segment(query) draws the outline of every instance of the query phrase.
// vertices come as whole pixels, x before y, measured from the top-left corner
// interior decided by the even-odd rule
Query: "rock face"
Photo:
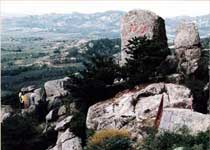
[[[175,48],[175,52],[176,56],[179,61],[179,70],[183,72],[188,75],[195,73],[199,66],[198,65],[201,55],[201,47],[199,34],[197,29],[194,23],[192,23],[182,22],[178,27],[176,36],[174,42]]]
[[[153,126],[154,122],[161,99],[162,95],[164,96],[164,101],[163,106],[164,108],[169,107],[190,108],[191,100],[191,93],[189,89],[185,87],[180,85],[173,84],[155,83],[157,84],[152,84],[140,90],[132,91],[128,92],[128,91],[122,94],[117,96],[113,99],[107,100],[103,102],[100,102],[94,105],[89,108],[86,122],[87,128],[97,130],[108,128],[119,128],[117,129],[125,128],[130,131],[134,137],[141,139],[144,135],[141,129],[147,126]]]
[[[44,88],[45,88],[47,97],[55,97],[66,96],[68,93],[67,89],[66,91],[66,86],[68,82],[71,79],[68,77],[63,78],[65,79],[52,80],[45,83]]]
[[[192,112],[191,110],[183,109],[167,108],[163,110],[163,113],[159,128],[161,130],[167,130],[172,132],[177,130],[178,129],[183,127],[184,126],[188,127],[192,133],[197,133],[201,131],[207,131],[208,128],[210,128],[210,115],[206,115],[196,112]]]
[[[49,110],[55,108],[60,107],[58,106],[62,105],[62,99],[63,97],[67,97],[69,93],[68,89],[67,91],[67,86],[70,84],[68,83],[72,80],[68,77],[64,77],[66,78],[56,80],[52,80],[45,83],[44,86],[46,93],[48,104],[48,108]]]
[[[121,38],[122,42],[121,46],[122,50],[121,55],[121,64],[123,65],[125,62],[125,58],[126,58],[130,57],[126,54],[125,50],[127,43],[128,45],[128,40],[129,40],[134,37],[141,37],[145,36],[149,39],[155,39],[160,43],[162,43],[164,49],[165,48],[167,47],[167,40],[165,28],[165,24],[163,19],[152,12],[143,10],[132,10],[122,17],[121,22]]]
[[[68,130],[70,129],[66,129],[66,131],[64,132],[60,132],[58,136],[59,136],[56,143],[56,146],[49,150],[82,150],[82,148],[81,143],[82,143],[80,138],[76,137],[73,133]]]
[[[69,116],[67,117],[61,121],[57,123],[55,129],[56,131],[65,129],[68,124],[70,124],[72,117],[73,116]]]

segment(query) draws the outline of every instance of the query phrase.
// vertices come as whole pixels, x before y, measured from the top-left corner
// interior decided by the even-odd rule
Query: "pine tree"
[[[129,40],[125,50],[126,52],[129,56],[126,60],[125,69],[130,83],[135,85],[136,84],[143,82],[149,81],[150,77],[154,77],[157,73],[158,72],[157,68],[160,64],[166,57],[167,55],[167,51],[161,48],[163,47],[163,46],[155,40],[150,40],[145,37],[135,37],[130,40]]]

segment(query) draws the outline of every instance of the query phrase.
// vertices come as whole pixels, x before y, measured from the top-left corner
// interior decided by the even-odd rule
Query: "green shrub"
[[[84,113],[80,112],[74,112],[73,115],[73,117],[71,121],[70,128],[73,133],[77,136],[82,137],[80,138],[84,138],[86,129],[86,115]]]
[[[97,132],[91,137],[88,140],[88,141],[86,149],[89,150],[131,150],[132,148],[132,141],[131,141],[129,132],[125,130],[109,129],[105,129],[107,130],[102,130]]]
[[[32,117],[28,116],[24,117],[19,115],[14,115],[16,116],[10,117],[3,122],[1,131],[2,133],[1,139],[2,143],[2,149],[5,150],[27,150],[29,145],[34,138],[39,134],[39,132],[36,127],[37,124],[36,123]]]
[[[198,133],[197,135],[193,135],[189,134],[189,131],[184,128],[182,129],[175,133],[176,132],[170,133],[172,132],[163,132],[157,135],[154,134],[157,132],[151,132],[141,145],[138,148],[138,150],[172,150],[178,147],[183,147],[183,150],[209,150],[210,144],[210,131],[202,132]]]

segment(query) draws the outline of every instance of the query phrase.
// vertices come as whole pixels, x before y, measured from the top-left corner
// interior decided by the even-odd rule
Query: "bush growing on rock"
[[[125,130],[110,129],[106,129],[104,130],[103,130],[96,132],[93,136],[88,139],[87,147],[85,148],[88,150],[131,150],[132,148],[132,141],[131,141],[129,132]]]
[[[201,132],[196,135],[193,135],[189,134],[189,130],[186,128],[181,128],[179,131],[175,132],[163,132],[157,135],[154,135],[158,132],[150,132],[148,136],[144,141],[143,144],[138,147],[138,150],[173,150],[176,148],[180,147],[184,148],[181,150],[209,150],[210,146],[210,130],[205,132]]]

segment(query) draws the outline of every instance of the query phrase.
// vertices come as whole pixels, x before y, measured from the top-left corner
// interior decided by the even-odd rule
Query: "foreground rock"
[[[179,108],[190,108],[191,100],[191,93],[189,89],[185,87],[180,85],[173,84],[155,83],[157,84],[152,84],[145,87],[145,88],[133,91],[127,91],[119,95],[112,99],[107,100],[103,102],[100,102],[90,107],[88,111],[87,118],[86,122],[87,128],[91,129],[98,130],[109,128],[119,128],[117,129],[125,128],[131,132],[133,137],[141,139],[145,135],[143,131],[144,127],[151,126],[150,127],[154,125],[154,121],[159,107],[162,95],[164,96],[164,101],[163,106],[164,108],[168,107]]]
[[[162,117],[159,128],[161,130],[165,130],[173,132],[174,131],[185,126],[186,127],[193,133],[197,133],[203,131],[208,131],[206,130],[210,129],[210,115],[207,115],[196,112],[194,112],[190,110],[184,109],[183,109],[168,108],[164,109]]]
[[[121,64],[124,64],[125,62],[125,58],[126,58],[130,57],[126,54],[124,47],[125,49],[127,44],[128,44],[128,40],[129,40],[134,37],[141,37],[145,36],[149,39],[155,39],[160,43],[161,43],[163,48],[166,48],[167,46],[167,40],[165,28],[165,24],[163,19],[159,16],[152,12],[143,10],[131,10],[133,11],[129,11],[126,15],[122,17],[121,24],[121,38],[122,42],[121,46],[122,50],[121,55]]]
[[[82,150],[82,146],[81,142],[82,143],[80,138],[76,137],[73,133],[68,130],[70,129],[66,129],[66,131],[62,132],[59,133],[58,138],[56,143],[56,147],[55,145],[52,149],[49,150]]]
[[[178,27],[176,36],[174,42],[175,48],[175,52],[176,56],[179,61],[179,71],[183,72],[188,75],[196,73],[195,72],[199,66],[199,62],[201,55],[201,48],[200,39],[199,35],[198,30],[194,23],[184,22],[178,26]]]

